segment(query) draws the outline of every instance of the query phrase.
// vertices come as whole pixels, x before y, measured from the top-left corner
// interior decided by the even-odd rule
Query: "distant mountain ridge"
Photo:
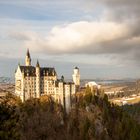
[[[14,83],[14,78],[8,77],[0,77],[0,84],[4,84],[2,83],[6,84],[10,84]]]
[[[137,80],[135,79],[118,79],[120,80],[116,79],[81,79],[81,85],[84,86],[85,84],[86,83],[90,81],[94,81],[98,83],[99,84],[104,84],[119,83],[130,82],[134,82]],[[0,79],[0,83],[3,84],[1,83],[10,84],[10,83],[13,84],[14,82],[14,78],[10,77],[1,76]],[[67,82],[68,80],[72,81],[72,79],[65,79]]]

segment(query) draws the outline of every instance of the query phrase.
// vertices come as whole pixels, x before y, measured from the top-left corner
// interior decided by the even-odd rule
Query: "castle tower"
[[[73,77],[73,81],[76,87],[76,91],[79,89],[80,85],[80,74],[79,69],[80,68],[76,67],[74,68],[74,72],[72,76]]]
[[[28,49],[26,54],[25,65],[27,66],[31,66],[31,59],[29,51],[29,49]]]
[[[36,70],[36,98],[40,98],[41,94],[40,83],[40,66],[38,61],[37,59]]]

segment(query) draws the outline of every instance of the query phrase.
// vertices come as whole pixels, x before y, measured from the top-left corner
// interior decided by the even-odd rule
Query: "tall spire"
[[[27,55],[30,59],[30,53],[28,48],[27,50],[26,57]]]
[[[25,62],[26,66],[31,66],[31,59],[29,49],[27,49],[26,57]]]

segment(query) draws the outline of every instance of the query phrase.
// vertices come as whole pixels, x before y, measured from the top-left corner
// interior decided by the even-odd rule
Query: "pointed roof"
[[[36,67],[32,66],[19,66],[20,69],[22,73],[24,73],[25,76],[36,76]],[[55,69],[54,68],[46,67],[40,67],[40,76],[53,76],[57,75]]]
[[[36,67],[40,67],[39,61],[37,59]]]
[[[76,65],[75,69],[79,69]]]
[[[27,55],[30,59],[30,53],[28,48],[27,50],[26,57]]]
[[[61,79],[61,81],[64,82],[64,76],[62,74]]]

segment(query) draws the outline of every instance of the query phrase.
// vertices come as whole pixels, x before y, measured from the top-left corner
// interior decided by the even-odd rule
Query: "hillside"
[[[77,102],[72,108],[71,112],[68,114],[66,114],[62,106],[54,102],[51,97],[45,96],[40,99],[33,99],[29,100],[24,103],[21,103],[20,100],[12,95],[4,97],[0,105],[0,139],[5,140],[14,140],[18,139],[23,140],[138,140],[140,136],[140,125],[129,115],[119,107],[109,103],[107,96],[99,97],[93,95],[90,91],[86,90],[84,95],[77,95]]]

